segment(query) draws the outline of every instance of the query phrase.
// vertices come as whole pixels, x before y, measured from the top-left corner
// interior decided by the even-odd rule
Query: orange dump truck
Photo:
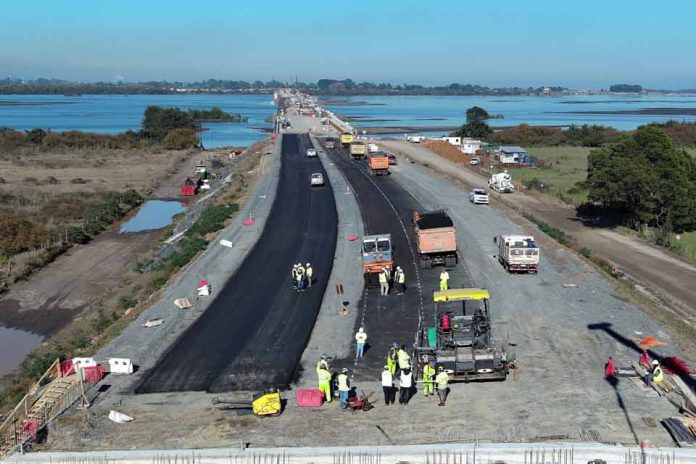
[[[389,175],[389,161],[388,156],[384,153],[373,153],[368,156],[368,166],[370,170],[371,175],[377,176],[378,175]]]
[[[413,222],[416,233],[421,268],[429,268],[437,264],[441,264],[447,267],[453,267],[457,264],[458,260],[456,237],[456,229],[446,210],[439,210],[427,212],[413,212]]]

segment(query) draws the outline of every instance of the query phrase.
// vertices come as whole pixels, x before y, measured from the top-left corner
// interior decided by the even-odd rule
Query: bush
[[[523,184],[527,189],[540,191],[541,192],[548,192],[549,188],[549,184],[547,184],[535,177],[531,179],[523,181]]]
[[[138,301],[132,298],[128,297],[120,297],[119,300],[118,304],[119,306],[122,310],[126,310],[135,306],[138,304]]]
[[[589,259],[589,257],[590,259],[592,254],[591,250],[585,247],[582,247],[580,251],[580,254],[584,257]]]
[[[38,248],[46,243],[49,239],[49,235],[46,229],[41,225],[26,219],[18,214],[8,210],[0,210],[0,254],[11,255]]]
[[[168,150],[180,150],[192,147],[198,145],[198,139],[196,131],[194,129],[186,128],[177,128],[169,131],[163,140],[164,148]]]
[[[224,227],[224,223],[232,213],[236,212],[239,208],[236,203],[225,205],[212,205],[207,207],[202,213],[198,220],[190,227],[186,233],[187,236],[192,237],[197,235],[200,236],[204,236],[212,232],[219,230]]]

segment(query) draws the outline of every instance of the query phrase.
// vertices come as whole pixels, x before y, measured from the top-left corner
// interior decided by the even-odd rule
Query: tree
[[[477,106],[466,109],[466,119],[467,123],[475,121],[483,121],[489,119],[489,113],[484,109]]]
[[[195,130],[188,128],[177,128],[179,129],[174,129],[168,132],[163,141],[164,148],[168,150],[180,150],[192,147],[198,145],[198,138]]]
[[[492,131],[488,125],[488,124],[483,121],[478,120],[474,120],[463,125],[459,134],[464,137],[469,137],[479,139],[483,139],[487,137],[492,134]]]
[[[587,183],[589,190],[588,199],[601,207],[621,214],[629,225],[637,229],[647,226],[658,227],[666,237],[673,231],[681,232],[696,229],[696,163],[685,151],[678,149],[662,129],[653,125],[639,127],[632,135],[626,136],[617,143],[592,151],[589,157]]]
[[[197,130],[198,126],[192,115],[177,108],[163,108],[156,106],[150,106],[145,109],[142,125],[142,132],[144,137],[160,142],[164,140],[165,136],[173,129],[188,128],[188,129]]]

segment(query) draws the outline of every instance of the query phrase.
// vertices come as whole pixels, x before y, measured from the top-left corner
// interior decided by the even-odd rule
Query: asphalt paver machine
[[[421,329],[417,349],[420,366],[429,361],[443,366],[453,381],[505,381],[510,368],[514,365],[514,353],[510,352],[507,343],[499,344],[493,339],[490,308],[490,295],[487,290],[478,288],[462,288],[434,292],[433,297],[436,305],[434,325]]]

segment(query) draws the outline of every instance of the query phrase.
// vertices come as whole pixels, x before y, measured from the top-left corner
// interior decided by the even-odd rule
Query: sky
[[[696,88],[696,1],[594,0],[573,1],[527,0],[420,0],[324,1],[174,0],[28,0],[3,2],[0,35],[0,75],[27,79],[49,77],[81,81],[149,80],[190,81],[212,78],[253,80],[312,81],[324,78],[435,85],[457,82],[496,86],[561,85],[576,88],[599,88],[615,83],[635,83],[654,88]]]

